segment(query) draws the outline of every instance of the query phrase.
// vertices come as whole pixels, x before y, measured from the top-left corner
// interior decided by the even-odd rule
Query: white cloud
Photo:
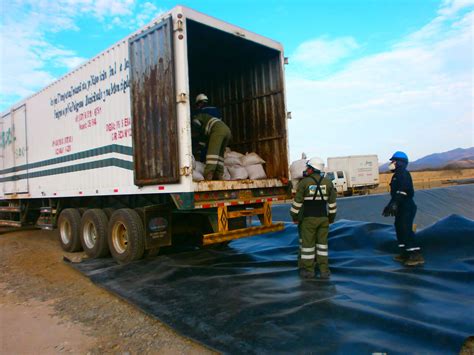
[[[105,30],[115,27],[136,29],[149,21],[163,11],[158,9],[150,2],[138,3],[134,0],[13,0],[2,5],[2,15],[0,25],[1,73],[0,78],[0,112],[21,98],[31,94],[52,82],[55,78],[54,74],[58,68],[63,72],[69,71],[84,62],[86,58],[81,57],[76,51],[56,45],[48,40],[53,35],[69,31],[88,30],[79,27],[84,19],[97,23],[102,23]]]
[[[359,48],[359,46],[353,37],[345,37],[333,39],[329,39],[325,37],[307,41],[300,44],[292,56],[292,61],[294,61],[296,65],[303,65],[307,71],[308,69],[315,70],[321,70],[321,67],[332,65],[347,57],[355,50]]]
[[[377,153],[383,160],[395,150],[406,150],[416,158],[433,152],[474,145],[473,138],[473,12],[461,13],[449,9],[466,10],[464,3],[453,1],[443,5],[442,14],[420,30],[399,41],[391,50],[352,61],[342,70],[320,80],[311,80],[312,74],[289,70],[287,85],[289,108],[294,119],[289,123],[291,158],[296,160],[304,150],[308,155],[330,156]]]

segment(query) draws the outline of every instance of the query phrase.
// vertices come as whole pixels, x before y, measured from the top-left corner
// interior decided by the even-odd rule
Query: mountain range
[[[474,168],[474,147],[464,149],[459,148],[445,152],[431,154],[409,163],[409,171],[424,170],[451,169],[470,168]],[[382,172],[388,171],[388,163],[379,166],[379,171]]]

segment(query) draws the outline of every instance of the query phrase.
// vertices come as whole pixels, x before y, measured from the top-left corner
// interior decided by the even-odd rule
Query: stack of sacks
[[[225,168],[229,173],[231,180],[239,180],[248,178],[248,173],[246,169],[242,165],[241,159],[244,155],[238,152],[232,151],[227,147],[224,156],[224,162]]]
[[[290,166],[290,174],[293,190],[296,190],[297,185],[299,181],[303,178],[303,173],[306,169],[306,166],[307,160],[306,156],[303,152],[302,157],[303,158],[292,162]]]
[[[193,163],[193,181],[203,181],[204,177],[205,163],[200,162],[195,160],[194,155],[192,159]],[[231,176],[227,167],[224,167],[224,173],[223,180],[231,180]]]
[[[232,180],[255,179],[264,179],[267,177],[262,164],[266,163],[258,154],[254,153],[241,154],[240,152],[232,151],[227,147],[224,156],[224,173],[223,180]],[[205,164],[201,162],[197,161],[193,158],[193,181],[200,181],[204,180],[204,174]]]
[[[240,158],[241,162],[247,171],[249,179],[266,179],[266,174],[263,168],[263,165],[265,162],[258,154],[254,153],[248,153]]]

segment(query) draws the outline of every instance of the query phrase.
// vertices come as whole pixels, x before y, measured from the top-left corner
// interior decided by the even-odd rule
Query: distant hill
[[[424,170],[447,169],[474,168],[474,147],[465,149],[459,148],[445,152],[432,154],[421,158],[415,161],[409,163],[409,171]],[[388,171],[389,162],[380,166],[379,171],[384,172]]]

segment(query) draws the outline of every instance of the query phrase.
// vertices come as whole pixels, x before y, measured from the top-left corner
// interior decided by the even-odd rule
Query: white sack
[[[194,171],[198,171],[202,176],[204,174],[205,166],[205,164],[199,161],[196,161],[195,163],[195,167]]]
[[[253,165],[266,163],[265,162],[257,153],[251,152],[253,153],[248,153],[240,158],[242,167],[243,166],[248,166]]]
[[[231,150],[228,146],[225,150],[224,154],[224,158],[231,157],[241,158],[243,155],[244,154],[235,151],[231,151]]]
[[[193,170],[193,180],[196,181],[200,181],[204,180],[203,174],[196,170]]]
[[[262,164],[253,164],[255,165],[250,165],[245,167],[248,173],[249,177],[249,179],[264,179],[267,177]]]
[[[224,160],[224,165],[227,166],[240,166],[241,164],[240,157],[235,156],[233,155],[229,155],[231,156],[227,156]]]
[[[231,180],[231,177],[228,167],[226,167],[225,165],[224,170],[223,180]]]
[[[238,166],[234,166],[234,167],[229,166],[228,169],[232,180],[236,180],[247,179],[248,177],[248,173],[245,167]]]
[[[295,161],[291,163],[290,167],[290,171],[291,179],[300,179],[303,177],[303,173],[306,169],[306,165],[307,161],[306,159],[301,159]]]

